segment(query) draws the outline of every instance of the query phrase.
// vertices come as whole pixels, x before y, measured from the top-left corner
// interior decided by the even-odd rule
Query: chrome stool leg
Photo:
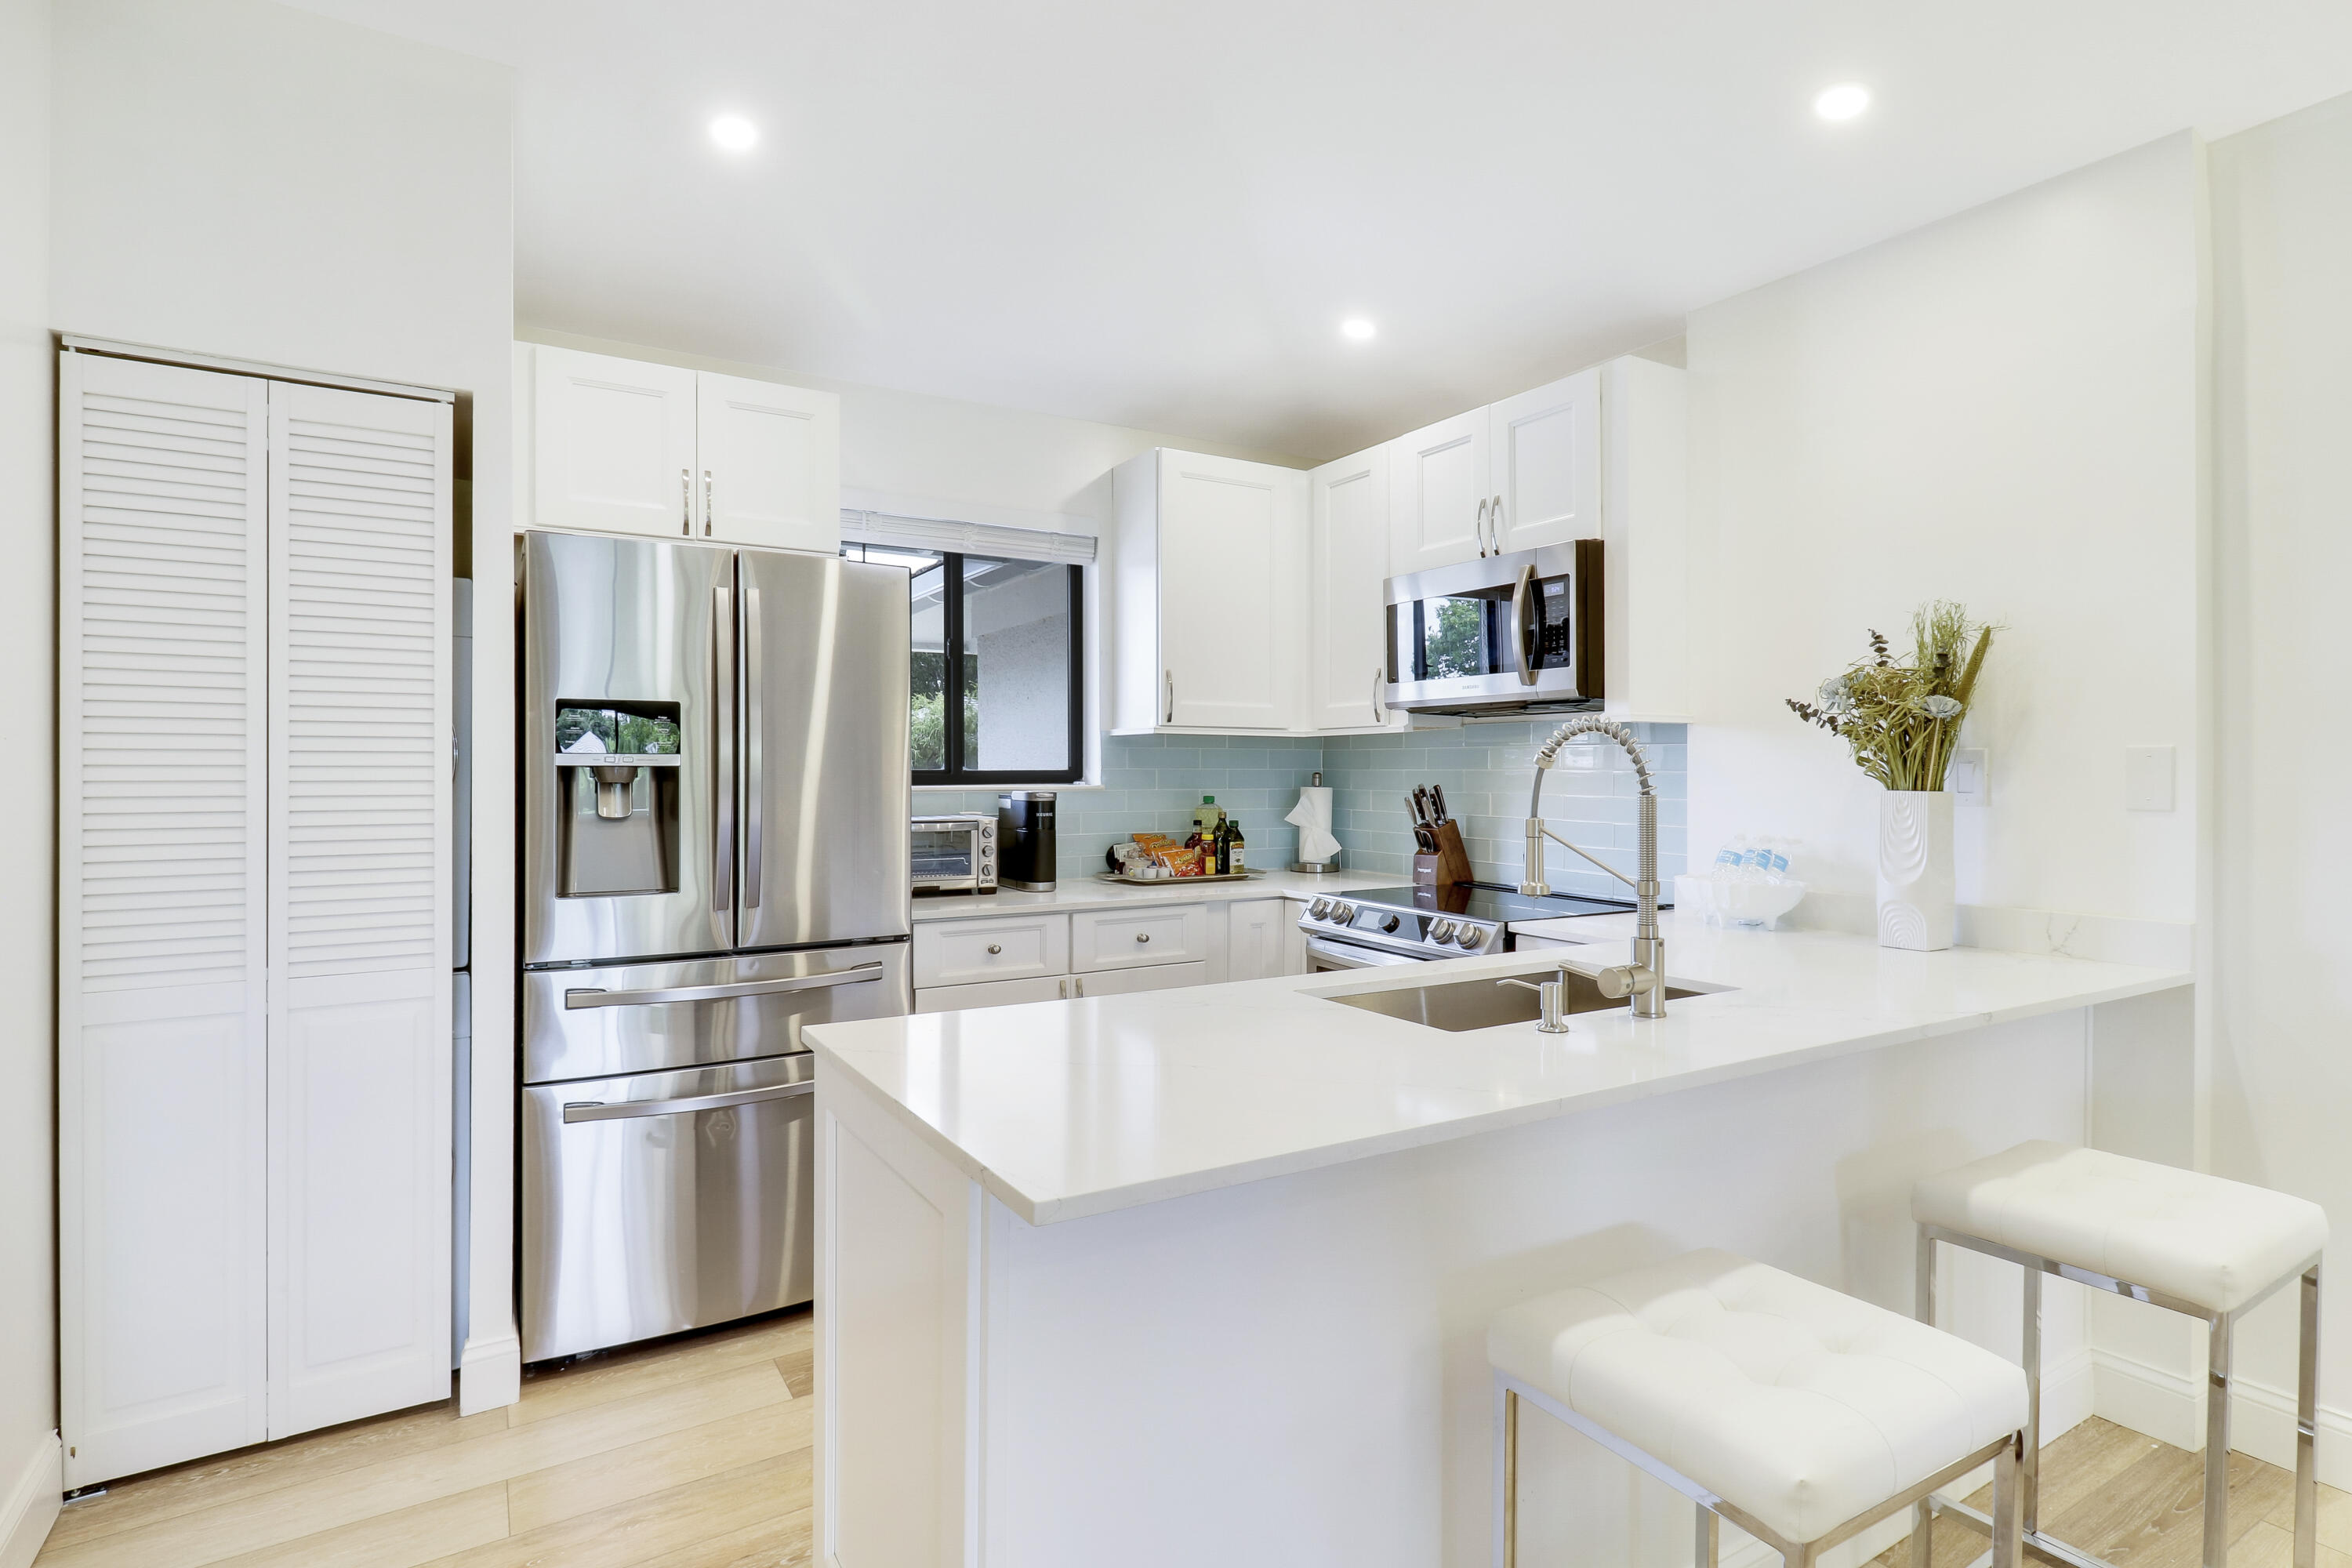
[[[1493,1521],[1495,1542],[1492,1558],[1496,1568],[1516,1568],[1516,1545],[1517,1499],[1517,1444],[1520,1399],[1516,1390],[1507,1387],[1499,1370],[1495,1378],[1496,1404]]]
[[[2202,1561],[2206,1568],[2226,1568],[2228,1545],[2228,1469],[2230,1418],[2231,1315],[2223,1312],[2210,1321],[2204,1476]]]
[[[2023,1532],[2030,1536],[2038,1532],[2038,1473],[2040,1440],[2040,1401],[2042,1363],[2042,1271],[2036,1268],[2021,1269],[2023,1280],[2021,1358],[2027,1384],[2028,1404],[2020,1470],[2020,1502]]]
[[[1718,1568],[1720,1545],[1718,1516],[1704,1504],[1696,1504],[1696,1527],[1695,1568]]]
[[[2315,1411],[2319,1322],[2319,1268],[2315,1264],[2301,1276],[2300,1315],[2294,1568],[2314,1568],[2315,1553]]]

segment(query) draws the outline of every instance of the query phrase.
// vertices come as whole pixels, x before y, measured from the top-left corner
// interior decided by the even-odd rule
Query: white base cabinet
[[[447,403],[344,391],[68,352],[60,361],[58,1030],[60,1381],[65,1485],[76,1487],[447,1395],[450,1334],[451,411]]]
[[[839,399],[835,394],[574,350],[518,343],[515,352],[520,493],[517,527],[586,530],[833,553],[839,549]]]
[[[1123,994],[1306,973],[1304,941],[1296,925],[1305,907],[1294,900],[1268,898],[925,921],[917,924],[912,941],[917,1013],[925,1014]]]

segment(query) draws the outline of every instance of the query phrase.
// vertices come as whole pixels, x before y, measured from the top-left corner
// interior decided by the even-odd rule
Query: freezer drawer
[[[521,1325],[524,1361],[535,1362],[705,1326],[806,1301],[813,1297],[814,1057],[801,1054],[735,1066],[525,1088],[522,1100]]]
[[[760,955],[525,972],[523,1078],[528,1084],[654,1071],[782,1054],[803,1048],[800,1031],[808,1024],[907,1015],[912,1004],[908,942],[889,942]]]

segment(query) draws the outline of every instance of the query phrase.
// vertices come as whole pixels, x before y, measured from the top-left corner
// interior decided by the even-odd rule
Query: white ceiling
[[[304,7],[516,67],[517,317],[532,325],[1324,458],[1679,331],[1686,310],[2189,125],[2218,136],[2352,88],[2352,8],[2338,0],[1998,0],[1937,5],[1875,0],[1058,0],[786,4],[767,0],[298,0]],[[1861,121],[1830,126],[1810,112],[1814,92],[1844,79],[1868,83],[1877,100]],[[704,128],[729,109],[755,120],[764,139],[747,157],[718,153]],[[1352,312],[1380,323],[1374,342],[1343,342],[1336,324]]]

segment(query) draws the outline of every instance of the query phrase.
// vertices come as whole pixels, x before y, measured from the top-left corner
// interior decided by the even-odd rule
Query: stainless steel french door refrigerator
[[[809,1300],[813,1292],[813,1067],[800,1031],[814,1022],[904,1014],[909,1007],[908,584],[903,570],[803,553],[537,532],[522,541],[521,1329],[525,1361],[539,1361],[702,1326]]]

